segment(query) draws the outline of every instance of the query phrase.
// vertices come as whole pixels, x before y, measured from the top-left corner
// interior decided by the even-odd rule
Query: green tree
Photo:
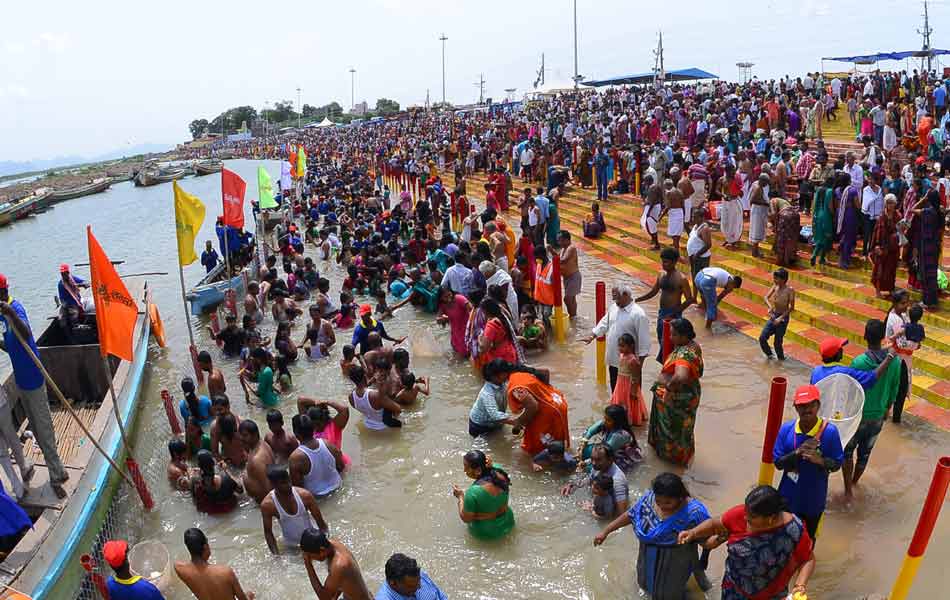
[[[377,99],[375,112],[380,115],[390,115],[399,112],[401,106],[396,101],[384,98]]]
[[[194,139],[196,139],[201,136],[204,131],[208,128],[209,124],[208,119],[194,119],[189,125],[189,129]]]
[[[318,110],[317,108],[305,103],[302,108],[302,117],[311,117],[316,115]]]
[[[277,101],[273,111],[273,121],[280,122],[286,122],[296,117],[296,113],[293,109],[293,102],[289,100]]]

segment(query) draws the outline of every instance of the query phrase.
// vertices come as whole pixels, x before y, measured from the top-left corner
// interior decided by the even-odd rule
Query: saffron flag
[[[196,261],[198,257],[195,251],[195,241],[205,218],[205,206],[198,198],[182,190],[178,185],[177,181],[173,181],[175,209],[176,231],[180,266],[186,266]]]
[[[246,189],[246,182],[239,176],[235,173],[226,169],[222,169],[221,174],[223,213],[223,221],[225,225],[239,229],[243,229],[244,225],[244,201]]]
[[[274,199],[273,183],[269,174],[263,166],[259,166],[258,171],[258,185],[259,209],[267,209],[276,208],[278,205]]]
[[[291,170],[291,163],[282,160],[281,165],[281,173],[280,184],[281,190],[287,190],[293,187],[292,181]]]
[[[297,178],[305,178],[306,176],[307,160],[306,153],[303,147],[300,147],[297,156],[298,160],[297,165]]]
[[[288,160],[290,164],[292,177],[296,178],[299,176],[296,171],[297,166],[298,162],[297,157],[297,152],[294,147],[289,153]]]
[[[91,227],[87,226],[88,251],[91,274],[91,289],[93,290],[101,355],[105,356],[109,354],[127,361],[133,361],[133,333],[138,314],[138,307],[124,283],[118,275],[113,265],[92,233]]]

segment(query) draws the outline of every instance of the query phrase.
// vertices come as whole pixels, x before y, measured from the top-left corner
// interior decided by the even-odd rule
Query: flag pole
[[[54,394],[85,435],[95,448],[109,463],[116,472],[128,483],[134,487],[134,483],[131,479],[102,447],[81,419],[67,400],[58,386],[52,378],[32,348],[23,337],[16,324],[11,323],[10,328],[14,333],[21,345],[27,352],[34,365],[40,370]]]
[[[193,368],[195,372],[196,379],[199,384],[203,384],[203,373],[197,364],[197,353],[191,321],[191,317],[187,302],[183,269],[181,262],[180,247],[179,252],[178,268],[180,280],[181,298],[182,299],[186,325],[188,332],[190,345],[189,350],[191,356]]]

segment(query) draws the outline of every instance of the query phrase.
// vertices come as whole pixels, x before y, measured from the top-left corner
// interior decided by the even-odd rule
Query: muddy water
[[[468,485],[461,467],[461,455],[474,445],[467,433],[467,413],[480,385],[468,366],[449,358],[447,331],[435,327],[430,317],[406,307],[386,327],[394,335],[409,334],[413,372],[432,377],[432,396],[404,415],[401,432],[373,433],[363,430],[355,413],[344,434],[343,448],[354,460],[340,493],[320,504],[333,533],[353,549],[374,592],[382,580],[384,562],[393,551],[413,555],[451,598],[611,599],[636,597],[635,572],[636,541],[629,528],[613,535],[601,549],[590,542],[602,526],[578,508],[585,495],[559,496],[560,479],[534,474],[513,437],[500,435],[473,443],[508,468],[512,478],[511,504],[518,522],[514,533],[502,542],[486,543],[471,539],[457,515],[451,484]],[[83,225],[90,223],[113,259],[126,259],[119,272],[171,271],[171,276],[151,276],[169,337],[169,349],[151,351],[145,401],[136,436],[137,454],[153,484],[159,510],[146,517],[144,536],[163,541],[177,560],[187,557],[180,538],[187,527],[201,526],[211,539],[214,560],[232,565],[247,588],[264,600],[312,597],[304,567],[294,551],[271,557],[264,542],[257,507],[247,499],[235,513],[218,518],[196,513],[190,500],[163,486],[168,426],[158,398],[161,388],[176,389],[178,379],[188,372],[187,338],[177,286],[170,185],[137,190],[124,183],[103,195],[71,201],[37,218],[0,231],[0,245],[17,251],[1,265],[33,316],[48,313],[59,261],[84,259]],[[947,435],[911,418],[901,427],[888,426],[882,434],[852,509],[836,500],[842,489],[839,475],[832,476],[831,499],[817,550],[818,566],[809,588],[813,598],[850,599],[889,591],[913,530],[936,458],[948,448]],[[769,381],[774,375],[788,376],[790,389],[806,381],[809,368],[793,361],[782,365],[762,359],[756,344],[740,334],[718,327],[712,334],[698,331],[707,361],[697,428],[697,460],[683,474],[691,491],[716,514],[740,502],[756,479]],[[598,416],[609,400],[607,390],[596,385],[593,375],[594,347],[574,342],[530,360],[553,371],[554,382],[569,398],[572,433],[578,435]],[[292,366],[296,392],[283,400],[284,414],[290,416],[296,393],[345,402],[350,387],[341,380],[335,361]],[[944,598],[950,579],[942,564],[950,551],[950,518],[946,513],[937,528],[911,597]],[[594,319],[593,281],[613,281],[621,273],[585,255],[581,260],[585,279],[580,320],[567,336],[571,341],[586,334]],[[236,375],[236,361],[219,358],[236,412],[264,426],[263,411],[245,406]],[[632,494],[640,494],[657,473],[670,468],[646,451],[646,461],[629,475]],[[186,179],[181,185],[212,205],[220,195],[217,177]],[[234,161],[228,166],[253,183],[258,162]],[[724,550],[717,550],[711,558],[710,575],[715,582],[721,577]],[[211,347],[201,320],[194,320],[199,347]],[[650,360],[644,371],[645,389],[654,379],[658,365]],[[167,597],[178,600],[192,597],[176,582]],[[322,266],[337,289],[342,276],[336,269]],[[186,281],[199,279],[201,266],[186,267]],[[644,307],[655,318],[655,303]],[[690,314],[701,330],[701,316]],[[689,598],[703,597],[695,588]],[[645,446],[645,430],[637,436]],[[276,162],[267,166],[276,175]]]

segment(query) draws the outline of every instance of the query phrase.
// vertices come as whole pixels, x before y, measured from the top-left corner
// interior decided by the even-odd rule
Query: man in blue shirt
[[[396,344],[401,344],[406,338],[397,339],[390,337],[381,321],[373,320],[372,313],[372,307],[367,304],[362,304],[359,309],[359,321],[354,329],[351,341],[354,348],[358,347],[358,353],[362,354],[371,350],[368,340],[370,333],[377,332],[383,340],[394,342]]]
[[[219,261],[219,255],[214,249],[211,240],[206,240],[205,249],[201,256],[201,264],[206,268],[206,272],[209,273],[216,267]]]
[[[103,556],[112,568],[115,574],[107,579],[107,584],[110,600],[164,600],[163,596],[155,585],[138,575],[132,575],[128,559],[128,543],[123,540],[110,540],[103,547]]]
[[[385,573],[386,579],[375,596],[375,600],[447,600],[447,597],[429,577],[426,573],[422,572],[415,559],[409,557],[400,553],[395,553],[385,563]]]
[[[26,414],[32,431],[42,451],[49,473],[51,487],[58,497],[65,498],[67,494],[62,484],[69,478],[59,456],[52,421],[44,376],[33,360],[28,350],[20,343],[19,338],[24,339],[35,356],[39,357],[39,352],[34,340],[25,309],[20,302],[10,296],[7,278],[0,273],[0,333],[2,337],[0,348],[8,354],[14,371],[15,391]]]
[[[68,308],[74,308],[82,312],[83,308],[83,300],[81,296],[80,289],[89,287],[89,284],[84,280],[78,277],[71,275],[69,265],[64,263],[60,267],[61,278],[57,285],[58,296],[61,304]]]
[[[829,474],[840,469],[844,458],[844,454],[839,434],[835,425],[819,417],[820,401],[820,392],[814,384],[798,387],[794,396],[794,407],[800,418],[782,425],[773,448],[774,465],[783,472],[778,492],[786,499],[791,511],[801,518],[812,540],[816,539],[816,534],[826,503]]]

